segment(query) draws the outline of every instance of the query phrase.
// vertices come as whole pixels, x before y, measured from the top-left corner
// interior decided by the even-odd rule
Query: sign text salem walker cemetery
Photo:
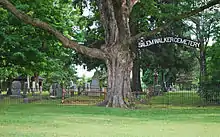
[[[183,44],[191,47],[198,48],[199,48],[200,43],[196,42],[192,40],[187,39],[178,37],[168,37],[156,38],[149,40],[145,40],[142,36],[142,39],[141,37],[138,43],[138,47],[141,48],[147,47],[153,45],[157,44],[172,43]]]

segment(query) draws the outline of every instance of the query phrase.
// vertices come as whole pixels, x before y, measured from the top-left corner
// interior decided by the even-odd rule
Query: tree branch
[[[87,55],[91,57],[102,59],[106,59],[107,58],[107,54],[105,54],[102,50],[94,48],[90,48],[85,46],[82,46],[66,37],[60,32],[56,29],[52,27],[48,24],[39,20],[40,19],[35,19],[16,9],[16,7],[7,0],[0,0],[0,5],[1,5],[13,14],[19,19],[26,23],[31,25],[42,29],[54,35],[64,46],[64,47],[73,49],[77,52]]]
[[[112,44],[116,42],[118,38],[118,28],[114,13],[114,10],[112,0],[100,0],[99,3],[99,8],[101,21],[105,31],[105,40],[106,44]]]
[[[211,1],[207,3],[207,4],[203,6],[193,10],[179,15],[174,18],[174,20],[178,21],[182,19],[187,18],[199,13],[200,12],[211,7],[215,5],[220,4],[220,1],[218,0],[211,0]]]
[[[151,36],[157,34],[157,33],[162,31],[169,27],[173,22],[174,21],[170,21],[170,22],[163,26],[159,27],[156,27],[158,28],[151,30],[153,31],[147,32],[142,32],[132,37],[131,38],[131,39],[126,42],[124,42],[124,45],[129,44],[129,45],[136,41],[137,40],[141,37],[145,36],[146,37]]]
[[[161,31],[166,29],[167,28],[174,22],[179,21],[185,18],[187,18],[199,13],[200,12],[215,5],[220,4],[220,0],[213,0],[207,3],[207,4],[203,6],[188,12],[180,14],[181,15],[178,15],[175,17],[168,23],[153,30],[149,32],[142,32],[132,37],[131,38],[129,41],[123,43],[126,44],[131,44],[135,42],[137,39],[138,41],[138,38],[145,36],[145,37],[154,35],[155,34]]]

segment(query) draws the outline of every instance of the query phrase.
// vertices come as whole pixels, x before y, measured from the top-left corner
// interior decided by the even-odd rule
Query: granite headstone
[[[58,97],[56,98],[61,98],[62,96],[62,89],[60,85],[61,84],[55,83],[53,85],[52,83],[51,90],[51,96]]]
[[[13,95],[22,95],[20,94],[21,90],[21,82],[19,81],[13,81],[11,87],[12,96]]]
[[[94,78],[94,80],[93,78],[90,86],[90,89],[88,91],[88,96],[100,96],[101,95],[101,91],[99,81],[98,79]]]

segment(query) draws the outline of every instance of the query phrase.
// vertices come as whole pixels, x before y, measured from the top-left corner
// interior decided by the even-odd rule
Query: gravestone
[[[90,88],[88,91],[88,96],[100,96],[101,95],[101,91],[100,87],[99,80],[95,78],[93,78],[91,83]]]
[[[161,85],[155,85],[154,92],[154,96],[157,96],[161,94],[161,89],[162,89]]]
[[[32,96],[35,94],[36,90],[36,85],[35,81],[32,81],[32,87],[31,88]]]
[[[25,81],[24,86],[23,94],[26,95],[28,91],[28,82],[26,82]]]
[[[13,81],[11,87],[12,96],[13,95],[22,95],[20,94],[21,90],[21,82],[19,81]]]
[[[61,98],[62,96],[62,89],[60,85],[61,84],[55,83],[54,82],[51,86],[50,90],[51,96],[52,97]]]

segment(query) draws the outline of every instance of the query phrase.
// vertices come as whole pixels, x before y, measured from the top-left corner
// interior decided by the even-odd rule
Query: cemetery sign
[[[183,44],[191,47],[198,48],[199,48],[200,43],[195,41],[184,38],[176,37],[172,37],[172,36],[170,37],[166,37],[156,38],[148,40],[145,40],[142,36],[140,39],[138,43],[138,47],[140,48],[144,48],[149,46],[158,44],[171,43]]]

